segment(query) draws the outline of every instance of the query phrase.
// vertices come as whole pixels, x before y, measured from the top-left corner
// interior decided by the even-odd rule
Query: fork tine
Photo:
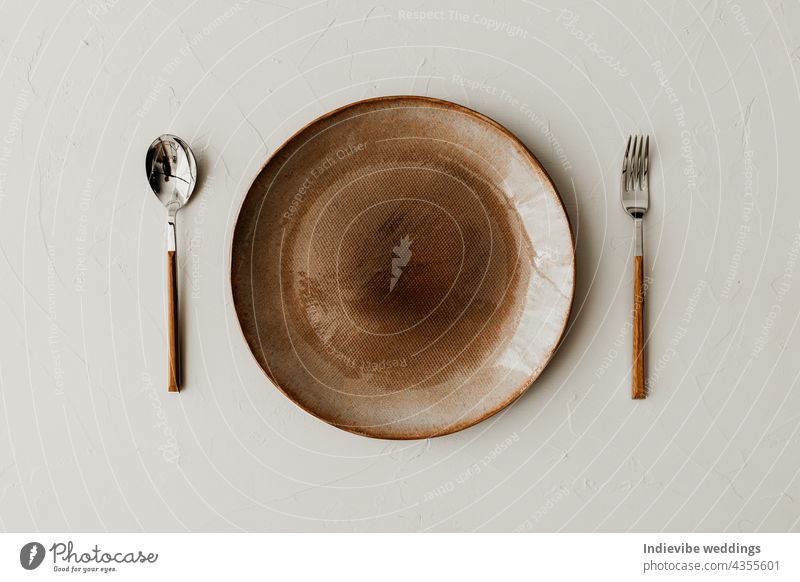
[[[621,178],[622,190],[625,191],[628,189],[628,183],[630,163],[630,153],[632,138],[630,134],[626,146],[622,164]]]
[[[643,188],[644,155],[644,136],[640,134],[639,138],[639,142],[637,162],[637,190],[642,190]]]
[[[629,190],[635,190],[637,186],[639,163],[639,140],[638,136],[634,136],[633,141],[632,157],[630,167],[630,183]]]
[[[630,161],[630,155],[631,147],[633,136],[630,134],[627,143],[623,160],[623,171],[627,178],[627,173],[629,169]]]
[[[643,178],[642,186],[644,187],[647,183],[649,171],[649,134],[646,138],[645,147],[644,159]]]
[[[632,172],[633,162],[633,157],[634,147],[635,143],[633,134],[629,138],[627,151],[626,158],[625,178],[624,183],[624,188],[627,192],[630,188],[630,184]]]
[[[642,191],[644,183],[643,179],[645,166],[644,148],[645,142],[645,136],[640,134],[639,139],[639,144],[637,164],[637,189]]]

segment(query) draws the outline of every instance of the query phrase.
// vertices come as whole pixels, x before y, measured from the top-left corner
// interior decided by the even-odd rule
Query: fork
[[[643,218],[648,208],[649,200],[649,136],[629,136],[622,165],[621,180],[621,200],[623,208],[634,220],[634,256],[633,341],[632,399],[643,399],[646,395],[645,381],[644,326],[643,252]]]

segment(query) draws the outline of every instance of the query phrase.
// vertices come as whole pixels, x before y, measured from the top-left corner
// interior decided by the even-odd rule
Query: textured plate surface
[[[245,197],[234,232],[231,271],[233,299],[243,333],[257,361],[275,385],[305,410],[342,429],[379,438],[423,438],[450,433],[481,421],[518,398],[536,378],[552,356],[566,326],[574,291],[574,256],[570,226],[558,193],[537,160],[504,128],[476,112],[448,102],[418,97],[389,97],[358,102],[323,116],[296,134],[266,163]]]

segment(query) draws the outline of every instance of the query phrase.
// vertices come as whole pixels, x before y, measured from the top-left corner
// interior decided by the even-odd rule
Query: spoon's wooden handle
[[[176,270],[175,251],[167,251],[167,270],[168,304],[167,308],[168,326],[169,368],[168,391],[172,393],[179,393],[179,367],[177,301],[177,291]]]
[[[633,318],[633,358],[632,381],[632,399],[642,399],[646,397],[645,380],[644,336],[644,300],[643,277],[643,256],[634,256],[634,295]]]

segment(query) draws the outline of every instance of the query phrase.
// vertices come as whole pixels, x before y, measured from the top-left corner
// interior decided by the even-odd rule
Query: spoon
[[[182,140],[174,135],[164,134],[154,140],[147,151],[146,160],[146,171],[151,188],[157,197],[168,210],[167,265],[169,369],[168,392],[179,392],[180,382],[180,366],[178,334],[177,282],[176,273],[176,214],[188,201],[195,188],[197,172],[195,158],[189,146]]]

